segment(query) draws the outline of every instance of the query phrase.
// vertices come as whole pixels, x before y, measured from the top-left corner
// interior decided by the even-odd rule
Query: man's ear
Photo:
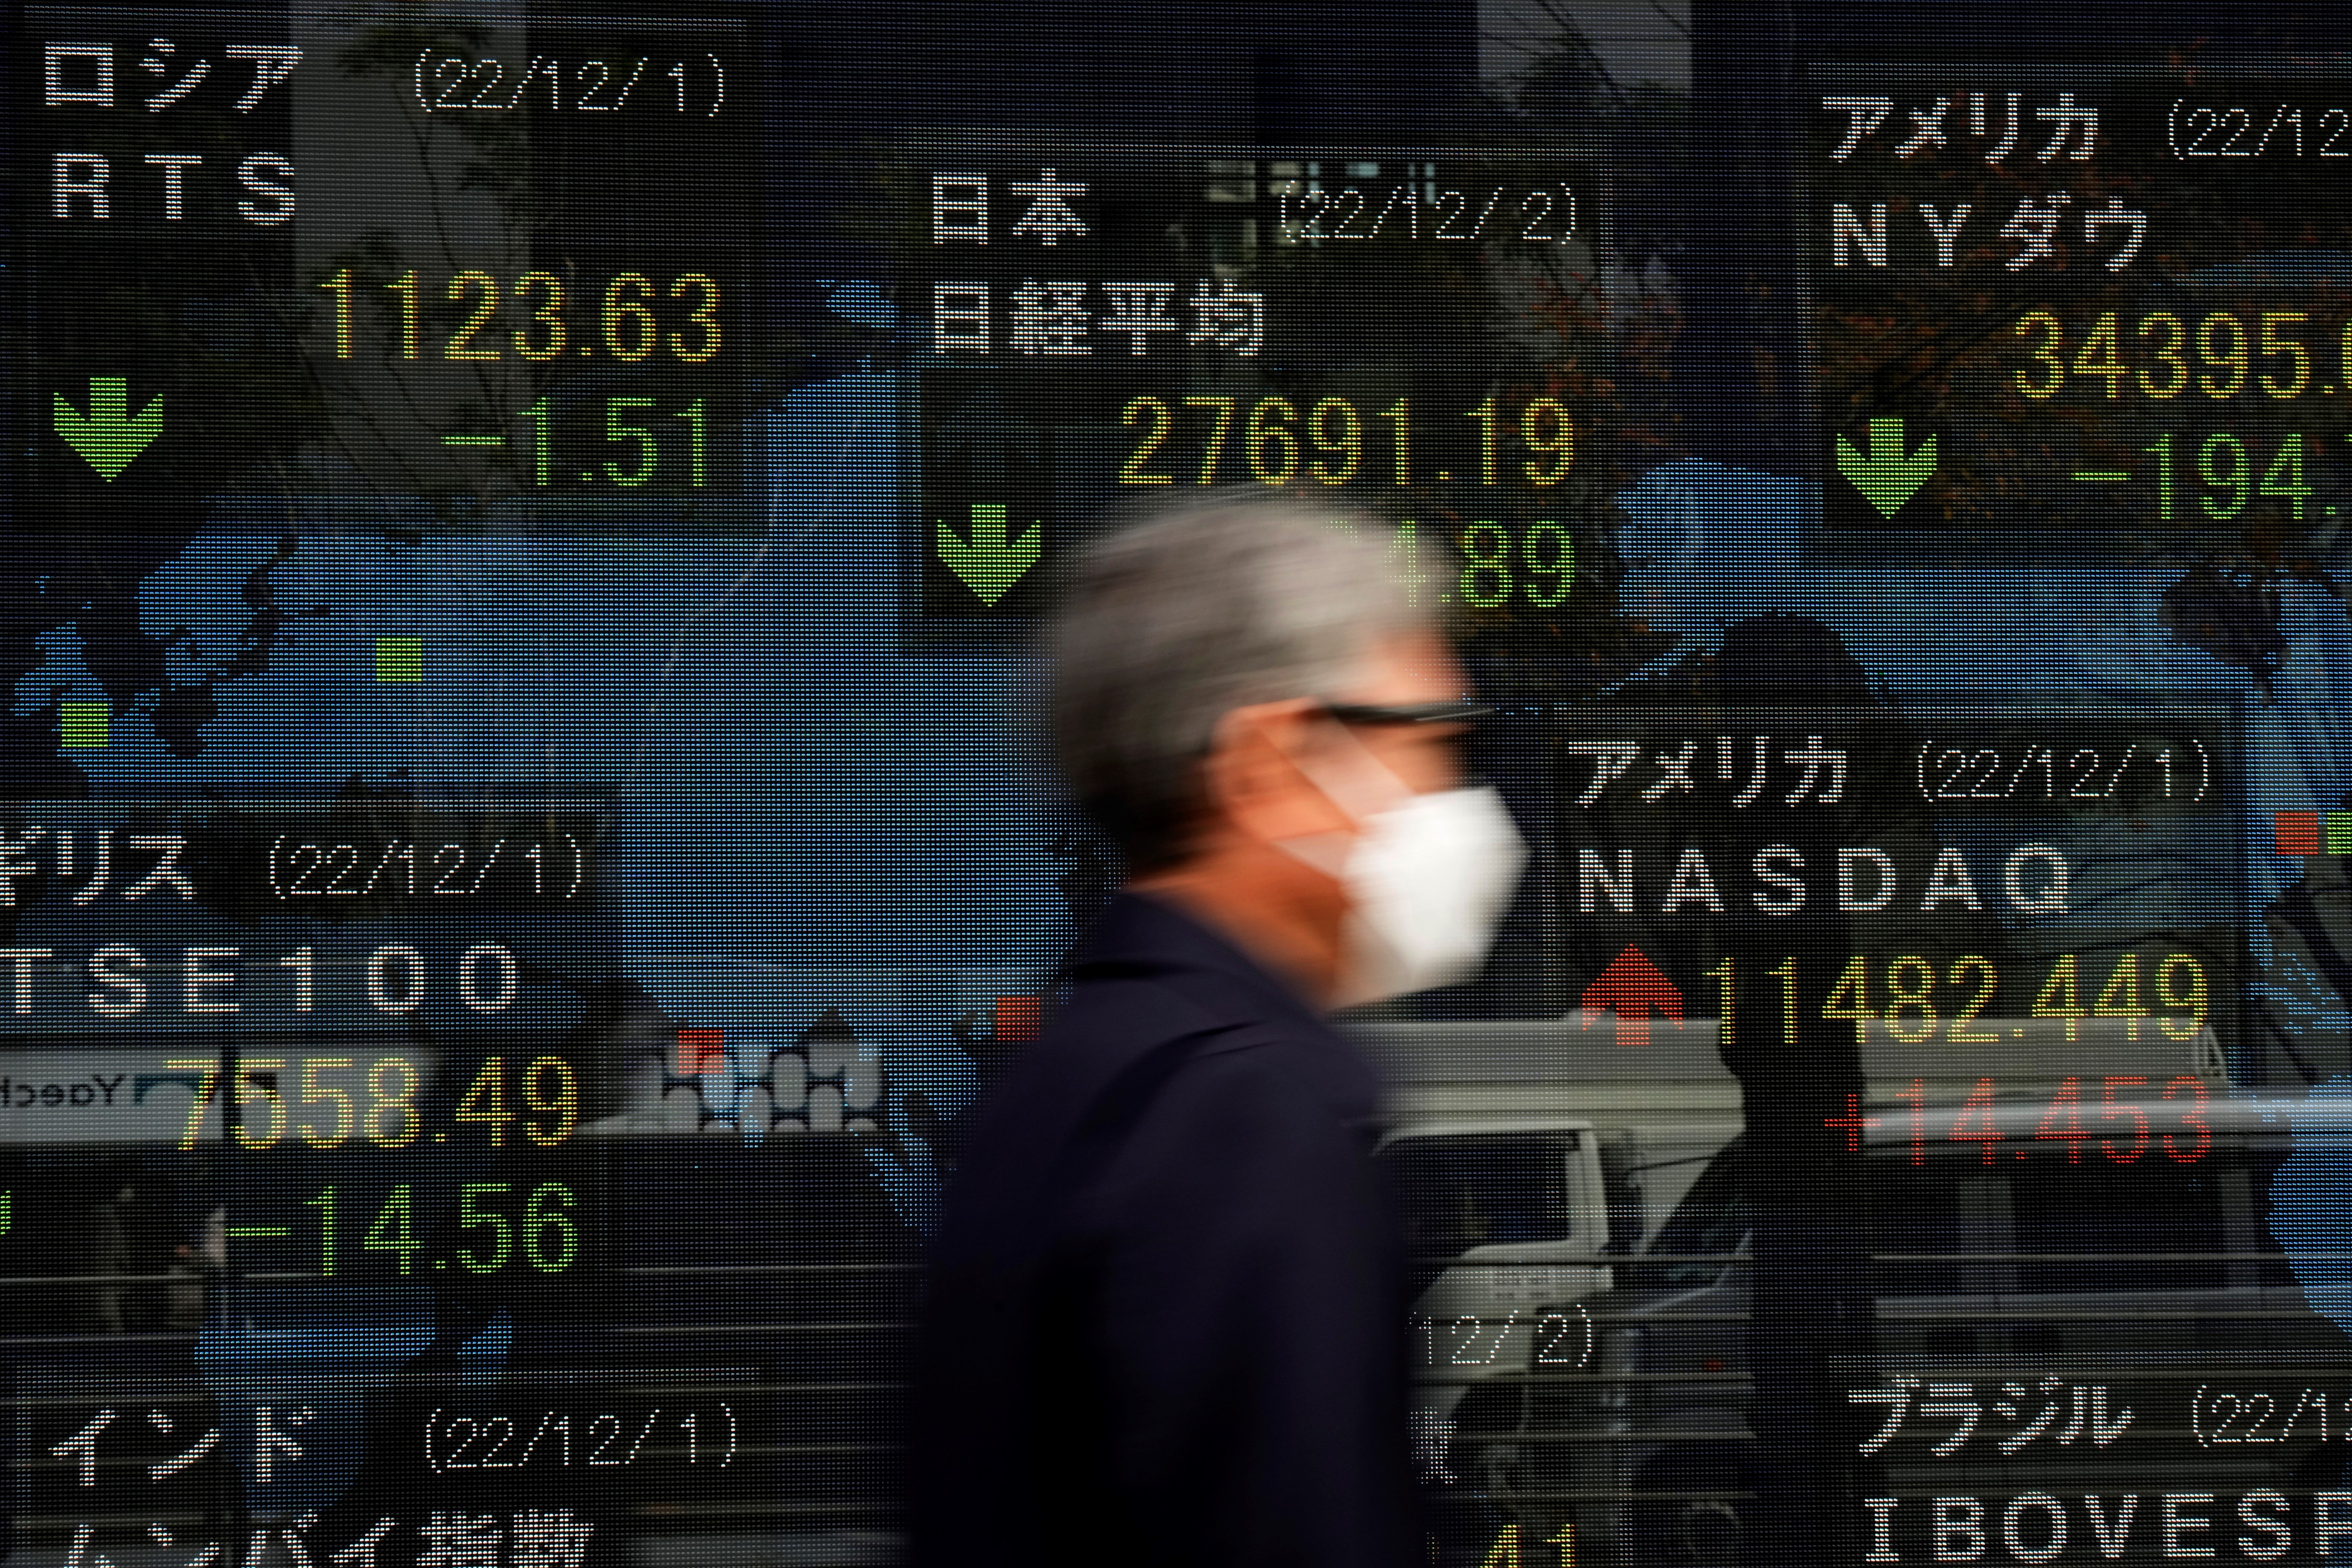
[[[1307,775],[1296,758],[1312,742],[1313,713],[1304,703],[1270,703],[1234,710],[1218,721],[1202,770],[1203,805],[1213,822],[1255,842],[1296,845],[1330,836],[1351,837],[1355,824]]]

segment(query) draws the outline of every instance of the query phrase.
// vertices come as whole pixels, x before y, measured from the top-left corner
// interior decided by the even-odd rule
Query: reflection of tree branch
[[[429,35],[418,29],[380,26],[339,56],[338,65],[353,79],[373,77],[391,83],[394,104],[426,191],[434,249],[442,272],[453,279],[462,270],[460,247],[451,228],[452,205],[464,188],[479,188],[507,221],[499,226],[506,251],[499,262],[501,288],[515,271],[514,228],[531,224],[531,201],[514,170],[515,141],[487,118],[461,119],[454,133],[470,152],[455,192],[441,174],[442,129],[397,85],[405,55],[438,47],[480,55],[489,48],[489,32],[478,26],[460,26]],[[350,443],[341,444],[341,455],[369,477],[381,500],[393,499],[370,469],[388,461],[398,483],[430,500],[436,494],[432,469],[405,452],[377,416],[374,400],[353,386],[340,393],[326,387],[338,423],[346,418],[376,433],[378,450],[371,463],[361,463]],[[503,429],[516,412],[508,380],[493,380],[495,373],[509,369],[502,356],[498,362],[468,362],[466,373],[479,409]],[[415,377],[403,374],[387,352],[382,370],[403,412],[422,429],[434,429],[442,416],[426,413]],[[502,447],[488,471],[504,477],[506,486],[469,486],[477,509],[523,489],[520,456]],[[374,236],[379,283],[388,279],[403,258],[390,235]],[[443,313],[446,299],[427,300],[420,276],[416,309],[420,324]],[[362,273],[361,257],[347,252],[356,278]],[[492,323],[503,323],[503,298]]]
[[[1692,31],[1688,25],[1667,9],[1661,0],[1649,0],[1650,8],[1658,16],[1666,22],[1679,35],[1686,40],[1692,37]]]
[[[1569,68],[1584,71],[1598,84],[1612,106],[1622,110],[1631,99],[1591,44],[1582,26],[1558,0],[1538,0],[1538,10],[1559,33],[1549,56],[1536,55],[1538,63],[1548,59],[1551,69]],[[1524,40],[1482,30],[1481,37],[1498,42],[1520,42]],[[1539,63],[1522,74],[1533,79],[1545,67]]]
[[[405,98],[395,94],[403,121],[408,128],[417,156],[417,163],[430,192],[429,206],[443,270],[453,279],[462,269],[457,246],[448,227],[448,211],[441,179],[434,156],[433,136],[438,132],[425,125],[422,106],[412,109]],[[469,364],[467,374],[475,382],[485,406],[495,415],[501,413],[497,395],[479,364]],[[502,452],[501,466],[511,470],[520,489],[519,458]],[[407,389],[407,378],[394,371],[392,379],[400,384],[414,408],[414,395]],[[426,314],[420,279],[417,311],[420,319]],[[508,254],[504,270],[512,274],[512,253]],[[420,416],[419,424],[429,424]]]
[[[355,473],[375,488],[377,501],[388,509],[392,498],[373,478],[331,414],[320,421],[322,435]],[[300,346],[303,337],[303,323],[298,321],[277,291],[264,289],[249,258],[246,268],[257,295],[289,342]],[[299,353],[304,378],[323,411],[331,411],[332,393],[310,353]],[[273,453],[270,461],[290,516],[297,510],[296,489],[284,456]]]
[[[372,404],[354,387],[338,393],[331,389],[330,397],[340,397],[338,414],[352,418],[377,433],[383,458],[388,458],[408,489],[420,495],[429,495],[431,489],[425,470],[387,434],[385,426],[373,418]],[[419,426],[427,426],[431,423],[417,399],[415,387],[409,377],[388,372],[387,378],[400,400],[403,411],[408,413]],[[388,251],[391,247],[387,238],[378,240]]]

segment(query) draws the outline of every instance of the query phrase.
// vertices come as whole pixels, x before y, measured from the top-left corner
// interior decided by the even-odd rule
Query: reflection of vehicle
[[[1590,1339],[1586,1321],[1563,1306],[1611,1285],[1610,1264],[1638,1238],[1638,1196],[1629,1187],[1622,1161],[1628,1141],[1603,1139],[1589,1123],[1563,1122],[1541,1129],[1465,1126],[1422,1129],[1392,1137],[1382,1152],[1405,1209],[1414,1297],[1419,1409],[1449,1417],[1471,1383],[1535,1364],[1580,1365]]]
[[[2238,1498],[2271,1488],[2292,1499],[2323,1434],[2321,1419],[2284,1419],[2298,1391],[2325,1383],[2342,1365],[2343,1336],[2309,1309],[2267,1231],[2269,1177],[2291,1146],[2287,1116],[2161,1077],[2116,1093],[2092,1078],[1992,1104],[1889,1097],[1864,1135],[1871,1283],[1876,1317],[1874,1363],[1839,1370],[1864,1443],[1899,1404],[1913,1411],[1911,1430],[1871,1451],[1864,1495],[1882,1500],[1893,1549],[1905,1560],[1931,1560],[1934,1498],[1991,1498],[1997,1540],[2001,1499],[2139,1495],[2152,1517],[2164,1493],[2211,1494],[2234,1537]],[[1461,1460],[1492,1484],[1488,1499],[1548,1534],[1572,1518],[1585,1562],[1661,1563],[1737,1560],[1743,1509],[1764,1455],[1748,1425],[1747,1329],[1750,1222],[1740,1172],[1750,1152],[1742,1141],[1719,1152],[1615,1291],[1580,1302],[1595,1320],[1599,1343],[1589,1369],[1550,1374],[1529,1366],[1523,1400],[1488,1428],[1459,1430],[1456,1443],[1507,1458]],[[2212,1444],[2196,1404],[2218,1380],[2282,1402],[2274,1438]],[[2033,1409],[2056,1401],[2087,1405],[2022,1441]],[[2313,1540],[2308,1503],[2279,1503],[2300,1551]],[[2076,1509],[2071,1531],[2086,1555],[2096,1528]],[[2053,1527],[2036,1512],[2027,1552],[2039,1551]],[[1971,1409],[1982,1432],[1952,1441]]]
[[[1737,1081],[1720,1066],[1717,1025],[1708,1020],[1649,1024],[1640,1046],[1622,1042],[1609,1016],[1578,1014],[1557,1021],[1371,1025],[1353,1030],[1390,1084],[1389,1121],[1396,1138],[1443,1133],[1595,1130],[1612,1175],[1636,1206],[1612,1216],[1595,1211],[1589,1235],[1629,1245],[1662,1222],[1702,1163],[1738,1131],[1740,1098]]]
[[[1417,1412],[1440,1434],[1461,1423],[1492,1424],[1480,1411],[1489,1398],[1510,1403],[1527,1369],[1581,1366],[1592,1348],[1591,1321],[1573,1303],[1612,1284],[1612,1266],[1632,1253],[1705,1159],[1738,1130],[1738,1086],[1718,1065],[1714,1024],[1653,1025],[1649,1045],[1637,1050],[1614,1045],[1612,1029],[1574,1018],[1559,1022],[1373,1026],[1360,1032],[1391,1084],[1392,1131],[1382,1151],[1407,1215],[1415,1300]],[[1494,1394],[1474,1391],[1499,1378]]]

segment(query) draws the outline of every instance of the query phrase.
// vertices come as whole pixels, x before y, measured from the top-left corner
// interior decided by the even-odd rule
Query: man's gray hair
[[[1132,871],[1149,869],[1181,857],[1200,804],[1201,769],[1222,716],[1247,704],[1340,693],[1377,640],[1431,626],[1434,618],[1412,607],[1405,584],[1423,563],[1370,539],[1356,519],[1262,493],[1213,496],[1154,511],[1097,542],[1079,562],[1062,607],[1047,628],[1052,732],[1060,766],[1078,802],[1122,847]]]

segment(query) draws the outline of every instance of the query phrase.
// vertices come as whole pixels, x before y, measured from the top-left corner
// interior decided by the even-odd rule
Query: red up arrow
[[[1636,946],[1627,946],[1583,992],[1581,1002],[1586,1027],[1593,1016],[1603,1010],[1616,1016],[1616,1042],[1622,1047],[1645,1047],[1649,1042],[1648,1020],[1652,1011],[1679,1022],[1684,1015],[1682,994]]]

